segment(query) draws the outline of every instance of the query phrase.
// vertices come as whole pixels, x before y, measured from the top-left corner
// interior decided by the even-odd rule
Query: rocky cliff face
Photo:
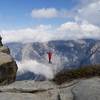
[[[0,86],[1,85],[3,85],[11,83],[15,81],[16,77],[17,67],[16,63],[12,57],[11,57],[9,48],[3,46],[2,41],[1,40],[2,40],[0,36]]]

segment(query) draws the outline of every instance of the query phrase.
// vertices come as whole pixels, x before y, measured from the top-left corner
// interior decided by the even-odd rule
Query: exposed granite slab
[[[68,83],[66,83],[62,85],[59,86],[51,82],[47,81],[40,82],[28,81],[18,81],[7,86],[0,86],[0,92],[1,90],[0,97],[1,98],[3,99],[1,100],[100,100],[100,78],[92,78],[90,79],[86,79],[76,80],[72,82]]]

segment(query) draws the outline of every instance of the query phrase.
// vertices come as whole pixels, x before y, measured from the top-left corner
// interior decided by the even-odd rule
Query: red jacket
[[[48,54],[48,58],[51,59],[52,55],[52,53],[50,52],[46,53]]]

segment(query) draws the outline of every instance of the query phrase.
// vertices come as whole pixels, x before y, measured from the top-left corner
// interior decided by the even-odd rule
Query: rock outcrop
[[[10,55],[10,51],[8,47],[4,46],[1,46],[0,48],[0,52],[6,53],[6,54]]]
[[[17,67],[16,63],[12,57],[11,57],[9,48],[4,46],[3,45],[1,40],[3,39],[0,37],[0,85],[3,85],[11,83],[15,81],[16,77]]]
[[[32,81],[16,81],[16,82],[11,84],[7,86],[1,86],[0,89],[1,93],[0,91],[0,98],[2,98],[2,100],[100,100],[100,78],[94,77],[96,78],[85,79],[75,80],[69,83],[66,83],[61,85],[57,85],[49,81],[36,82]]]

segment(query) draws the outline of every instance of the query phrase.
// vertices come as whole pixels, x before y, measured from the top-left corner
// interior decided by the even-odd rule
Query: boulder
[[[15,81],[16,77],[17,68],[18,68],[16,63],[12,57],[11,57],[9,48],[4,46],[3,45],[1,40],[3,39],[0,37],[0,85],[2,85],[9,84]]]
[[[0,52],[0,85],[8,84],[14,82],[16,78],[17,67],[16,63],[11,56],[5,53]]]

